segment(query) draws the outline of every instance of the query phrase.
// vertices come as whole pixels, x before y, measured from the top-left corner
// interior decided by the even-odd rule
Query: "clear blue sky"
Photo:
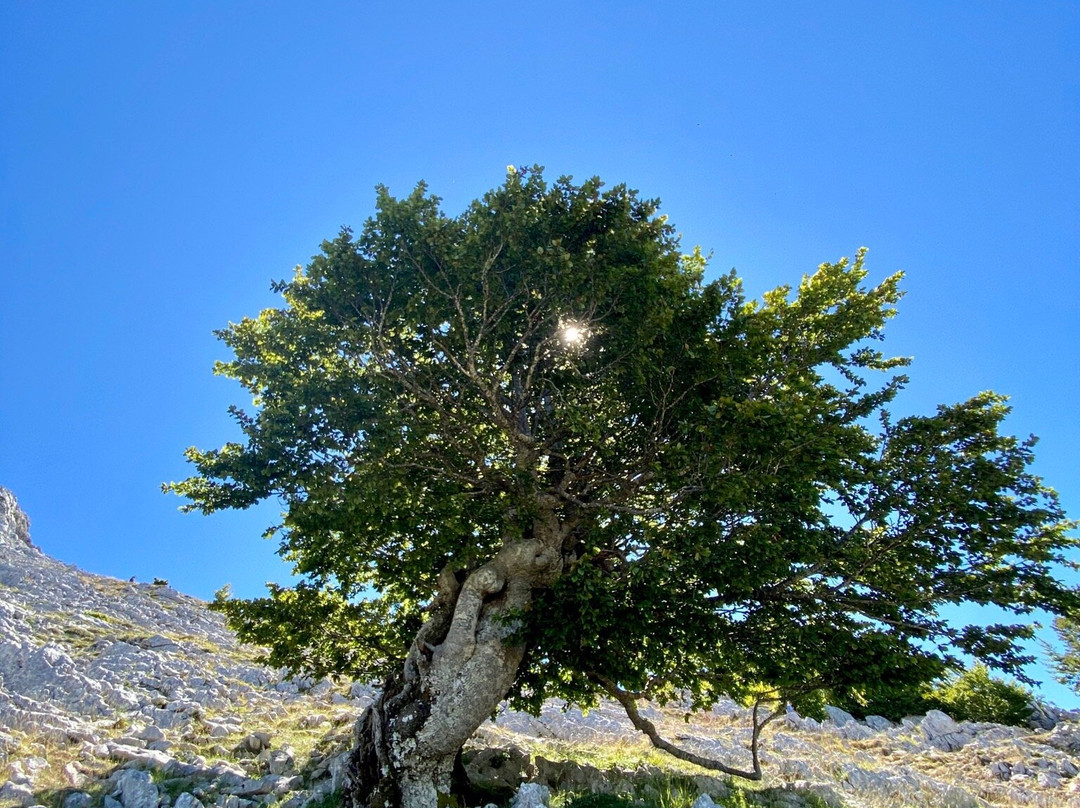
[[[921,413],[988,388],[1013,396],[1012,432],[1040,435],[1037,469],[1080,517],[1080,315],[1080,4],[1063,2],[481,3],[387,3],[9,2],[0,6],[0,485],[12,488],[31,517],[33,538],[47,553],[86,569],[122,578],[165,578],[182,591],[206,598],[227,581],[245,597],[288,572],[259,534],[276,514],[181,515],[159,483],[188,476],[183,448],[216,446],[235,435],[225,407],[245,402],[238,387],[211,375],[212,362],[228,355],[210,331],[275,303],[268,286],[305,261],[343,224],[359,225],[370,214],[377,182],[402,195],[424,178],[452,213],[503,179],[507,164],[544,164],[551,175],[600,176],[658,198],[685,241],[712,251],[715,271],[737,268],[755,294],[867,245],[873,278],[904,269],[908,294],[886,342],[894,353],[914,356],[913,382],[896,409]],[[1059,703],[1076,701],[1058,687],[1046,690]]]

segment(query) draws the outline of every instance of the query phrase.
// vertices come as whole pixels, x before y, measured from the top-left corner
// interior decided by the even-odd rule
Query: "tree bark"
[[[495,559],[469,574],[461,584],[449,569],[440,576],[439,590],[423,628],[418,632],[401,671],[390,676],[374,703],[363,713],[356,727],[356,744],[347,768],[342,794],[347,808],[439,808],[439,795],[450,795],[456,755],[470,736],[492,714],[513,685],[526,649],[516,640],[517,616],[529,605],[535,589],[550,586],[561,572],[564,528],[552,519],[545,528],[534,532],[537,537],[507,543]]]

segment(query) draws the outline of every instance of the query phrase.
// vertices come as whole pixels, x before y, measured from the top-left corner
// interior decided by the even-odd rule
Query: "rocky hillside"
[[[10,492],[0,487],[0,807],[46,805],[58,808],[256,808],[263,806],[330,808],[353,722],[372,695],[364,683],[294,681],[257,663],[257,649],[243,647],[204,603],[158,583],[129,582],[88,574],[46,556],[31,544],[29,521]],[[604,705],[586,715],[550,703],[539,718],[506,711],[480,729],[466,757],[473,779],[489,788],[490,799],[523,807],[540,798],[565,804],[569,792],[625,793],[661,808],[709,808],[714,803],[785,806],[1080,806],[1080,715],[1057,713],[1042,730],[956,722],[940,712],[894,725],[882,719],[859,722],[835,709],[824,724],[791,714],[764,733],[766,782],[746,790],[659,754],[629,726],[618,705]],[[746,766],[749,734],[747,711],[729,702],[687,724],[677,711],[645,711],[663,732],[690,749]]]

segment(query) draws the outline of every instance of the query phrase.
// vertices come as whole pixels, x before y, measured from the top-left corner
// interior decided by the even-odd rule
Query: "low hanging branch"
[[[679,759],[712,770],[719,771],[725,774],[751,780],[762,780],[762,772],[759,756],[759,741],[760,733],[766,725],[781,714],[782,709],[773,710],[759,721],[760,700],[755,703],[752,716],[752,732],[750,750],[753,769],[749,771],[732,767],[713,759],[704,757],[680,748],[660,736],[654,724],[640,714],[637,708],[636,701],[640,694],[633,694],[621,688],[612,681],[594,673],[589,676],[623,706],[632,724],[647,736],[653,745]]]

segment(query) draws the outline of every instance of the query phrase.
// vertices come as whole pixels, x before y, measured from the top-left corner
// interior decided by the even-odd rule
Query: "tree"
[[[236,356],[216,371],[239,381],[254,397],[254,413],[232,408],[244,440],[213,451],[188,450],[196,475],[168,486],[204,513],[278,497],[284,508],[279,551],[302,579],[256,600],[218,602],[242,637],[268,647],[271,661],[301,670],[383,678],[382,693],[361,718],[348,774],[347,805],[433,807],[451,787],[460,747],[504,698],[533,709],[552,696],[587,705],[605,694],[625,705],[629,719],[662,749],[729,773],[760,778],[756,737],[778,703],[800,704],[821,687],[836,693],[930,681],[958,663],[960,651],[1010,672],[1029,661],[1017,644],[1032,633],[1028,624],[953,627],[936,612],[944,603],[997,603],[1022,616],[1038,608],[1069,614],[1078,598],[1054,578],[1065,550],[1075,545],[1054,494],[1028,471],[1033,443],[998,434],[1008,407],[990,392],[928,415],[894,419],[884,409],[906,380],[889,373],[905,364],[873,346],[900,297],[897,274],[867,289],[863,257],[822,265],[793,291],[784,286],[748,303],[734,272],[705,283],[706,258],[697,249],[686,256],[657,204],[620,185],[605,191],[598,180],[545,182],[539,169],[509,170],[506,183],[452,218],[422,184],[404,200],[378,190],[377,212],[357,236],[346,228],[290,281],[276,284],[286,303],[218,332]],[[751,763],[713,761],[669,744],[636,709],[639,699],[687,699],[693,709],[708,707],[723,693],[757,702]]]
[[[1047,645],[1046,650],[1050,658],[1058,681],[1069,687],[1075,692],[1080,693],[1080,618],[1061,616],[1054,619],[1054,628],[1059,640],[1064,645],[1065,651],[1059,651]]]

